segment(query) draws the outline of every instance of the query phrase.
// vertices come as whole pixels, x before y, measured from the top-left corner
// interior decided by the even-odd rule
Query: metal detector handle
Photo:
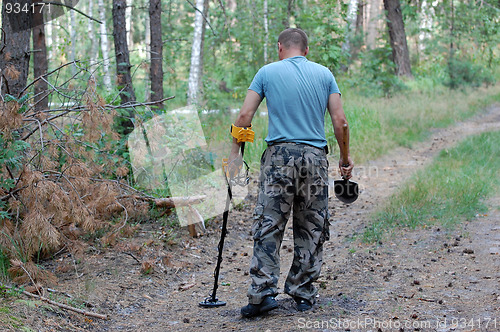
[[[341,152],[341,156],[344,163],[342,166],[344,167],[348,167],[349,165],[348,157],[349,153],[349,128],[347,123],[346,122],[343,126],[343,131],[342,135],[343,139],[343,149]],[[346,163],[347,161],[347,165]]]

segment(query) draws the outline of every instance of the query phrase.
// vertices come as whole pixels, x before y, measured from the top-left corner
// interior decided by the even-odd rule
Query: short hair
[[[306,34],[303,30],[296,28],[288,28],[281,32],[278,38],[278,42],[279,42],[283,45],[285,49],[294,48],[299,48],[304,53],[308,46],[308,38]]]

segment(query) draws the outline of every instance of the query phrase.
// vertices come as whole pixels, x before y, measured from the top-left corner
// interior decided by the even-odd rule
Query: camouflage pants
[[[280,272],[280,249],[285,228],[291,212],[293,212],[294,259],[285,283],[284,292],[292,296],[304,298],[314,303],[317,290],[313,283],[319,277],[322,261],[323,243],[329,239],[328,192],[328,163],[325,151],[308,145],[291,143],[282,143],[268,147],[262,156],[259,184],[259,191],[253,227],[254,250],[250,266],[250,274],[252,281],[248,291],[249,303],[259,304],[265,296],[278,294],[277,285]]]

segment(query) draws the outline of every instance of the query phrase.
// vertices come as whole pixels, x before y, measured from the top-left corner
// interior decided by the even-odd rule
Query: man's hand
[[[352,178],[352,171],[354,167],[354,164],[350,156],[349,155],[347,162],[345,162],[340,156],[339,165],[339,169],[341,174],[344,179],[348,179]],[[344,166],[344,165],[349,165],[345,167]]]
[[[228,164],[226,172],[226,175],[231,179],[235,178],[239,173],[241,171],[243,163],[242,156],[238,153],[231,152],[228,159]]]

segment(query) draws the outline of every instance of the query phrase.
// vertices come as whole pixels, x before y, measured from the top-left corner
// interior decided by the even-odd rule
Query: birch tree
[[[265,35],[264,46],[264,63],[268,63],[268,49],[269,37],[268,18],[268,0],[264,0],[263,16],[264,20],[264,31]]]
[[[367,22],[367,26],[366,45],[368,49],[376,49],[376,43],[378,35],[378,22],[380,21],[381,7],[381,0],[369,0],[369,16]]]
[[[87,27],[88,37],[90,40],[90,50],[89,54],[90,62],[93,63],[96,61],[97,46],[95,34],[94,29],[94,22],[92,19],[88,19],[88,25]],[[88,0],[88,15],[93,16],[94,8],[94,0]]]
[[[204,18],[203,19],[204,4],[204,0],[196,0],[196,2],[193,38],[191,54],[191,62],[188,82],[187,105],[199,104],[200,100],[200,96],[201,78],[202,74],[200,70],[202,63],[202,46]]]
[[[75,11],[73,10],[69,10],[69,18],[70,40],[71,44],[70,49],[70,61],[74,62],[76,59],[76,22]],[[77,69],[75,65],[73,65],[75,64],[71,65],[71,71],[73,75],[76,73]]]
[[[103,0],[98,0],[99,11],[100,15],[100,20],[103,24],[100,24],[100,29],[101,51],[103,59],[103,81],[106,88],[109,92],[111,89],[111,81],[109,67],[109,59],[108,38],[106,22],[106,8],[104,5]]]
[[[348,7],[347,18],[347,24],[345,38],[344,42],[342,46],[343,51],[347,53],[350,53],[351,48],[350,44],[355,30],[355,25],[357,17],[358,4],[358,0],[350,0]]]
[[[151,34],[150,15],[146,15],[145,18],[145,31],[144,36],[146,53],[145,51],[146,62],[146,65],[150,66],[151,62]],[[146,80],[145,85],[145,99],[150,101],[151,97],[151,84],[150,80]]]
[[[129,48],[133,48],[133,43],[134,45],[133,38],[133,33],[132,29],[133,29],[132,8],[133,0],[127,0],[127,4],[125,17],[126,21],[126,27],[128,44]]]

